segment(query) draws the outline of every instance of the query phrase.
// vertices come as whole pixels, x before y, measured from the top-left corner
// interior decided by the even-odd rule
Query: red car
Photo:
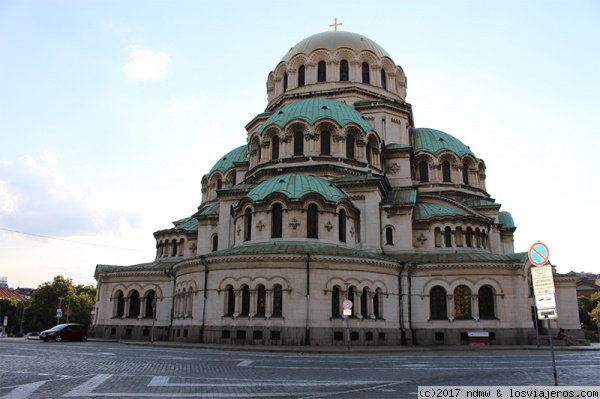
[[[80,324],[72,323],[67,324],[61,324],[40,333],[40,337],[44,342],[48,342],[50,340],[54,340],[55,342],[59,342],[63,340],[77,340],[86,341],[88,337],[88,331],[86,327]]]

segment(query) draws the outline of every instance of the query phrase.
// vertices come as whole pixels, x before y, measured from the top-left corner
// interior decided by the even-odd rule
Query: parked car
[[[36,339],[34,340],[40,339],[40,333],[38,332],[30,332],[23,335],[24,340],[25,339],[31,340],[32,339]]]
[[[88,331],[86,327],[80,324],[72,323],[67,324],[61,324],[54,327],[48,330],[43,331],[40,335],[40,337],[44,342],[48,342],[50,340],[54,340],[55,342],[59,342],[63,340],[77,340],[86,341],[88,337]]]

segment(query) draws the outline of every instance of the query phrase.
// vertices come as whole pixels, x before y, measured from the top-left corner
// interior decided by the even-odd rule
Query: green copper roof
[[[349,48],[357,52],[365,50],[370,51],[379,57],[386,57],[391,58],[387,52],[379,45],[370,39],[355,33],[343,31],[328,31],[313,35],[301,41],[289,50],[287,54],[283,57],[282,61],[289,62],[291,58],[298,54],[303,54],[308,55],[318,49],[325,49],[333,52],[337,49],[342,48]]]
[[[221,158],[213,167],[210,171],[209,174],[217,170],[223,173],[230,169],[234,166],[233,163],[236,162],[247,161],[247,146],[243,145],[231,151]]]
[[[470,149],[470,148],[454,137],[444,132],[438,130],[426,128],[418,128],[414,129],[411,129],[413,146],[415,155],[421,152],[427,152],[437,156],[441,152],[449,150],[461,157],[468,153],[474,157],[475,157],[474,153]]]
[[[460,209],[446,205],[442,204],[432,203],[417,203],[414,209],[413,214],[413,220],[426,220],[437,217],[454,216],[472,216],[468,213]]]
[[[350,106],[341,102],[333,100],[320,98],[314,98],[310,99],[300,100],[286,105],[279,110],[273,113],[258,130],[259,135],[270,125],[275,124],[283,128],[290,122],[297,119],[301,119],[313,126],[318,120],[327,119],[333,120],[342,127],[350,123],[355,123],[366,133],[373,130],[372,126],[366,121],[360,113]]]
[[[416,203],[417,191],[415,190],[393,190],[388,193],[381,201],[382,205],[397,205],[412,204]]]
[[[188,231],[197,231],[198,221],[196,218],[192,217],[188,217],[183,219],[173,222],[175,229],[182,229]]]
[[[528,257],[527,252],[510,254],[492,254],[480,251],[474,252],[456,252],[421,253],[407,253],[390,255],[402,262],[415,262],[418,270],[419,264],[430,264],[465,263],[509,263],[513,264],[524,263]]]
[[[220,203],[217,202],[209,205],[200,210],[201,211],[197,214],[200,216],[201,215],[219,215]]]
[[[505,211],[501,211],[500,213],[499,211],[499,221],[503,226],[505,228],[516,228],[516,226],[510,213]]]
[[[305,195],[311,193],[317,193],[322,195],[326,200],[334,202],[347,197],[345,193],[326,180],[312,175],[286,174],[269,179],[259,184],[246,195],[254,201],[258,201],[262,200],[271,193],[281,193],[291,199],[300,199]]]

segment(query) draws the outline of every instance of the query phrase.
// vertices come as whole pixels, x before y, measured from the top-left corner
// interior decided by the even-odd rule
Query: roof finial
[[[337,27],[342,25],[342,23],[338,23],[337,21],[337,17],[335,18],[334,19],[334,24],[330,24],[329,27],[334,27],[334,30],[337,31]]]

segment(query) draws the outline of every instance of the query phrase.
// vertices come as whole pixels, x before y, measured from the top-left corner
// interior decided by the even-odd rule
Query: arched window
[[[443,161],[442,166],[443,182],[451,182],[450,164],[449,161]]]
[[[349,287],[347,293],[347,297],[354,305],[355,301],[355,291],[353,287]],[[355,316],[355,307],[353,306],[351,310],[351,316]]]
[[[279,146],[280,140],[278,136],[275,136],[272,141],[272,147],[271,154],[271,158],[274,160],[279,158]]]
[[[222,188],[222,181],[223,180],[219,179],[217,181],[217,190],[223,189]]]
[[[341,209],[338,216],[338,227],[339,229],[338,234],[339,232],[338,236],[340,242],[346,242],[346,213],[344,209]]]
[[[478,290],[479,304],[479,317],[482,319],[495,319],[494,293],[490,286],[483,286]]]
[[[249,287],[245,284],[242,288],[242,303],[241,316],[248,316],[250,311],[250,294]]]
[[[139,293],[137,290],[133,290],[130,294],[129,313],[129,317],[136,318],[140,315],[140,300]]]
[[[382,317],[382,313],[381,290],[377,289],[374,294],[373,299],[373,314],[376,318],[380,318]]]
[[[471,292],[469,288],[465,285],[461,285],[455,288],[453,299],[454,297],[454,315],[455,319],[467,319],[472,317],[471,306]]]
[[[340,289],[338,286],[334,286],[332,292],[332,317],[340,317]]]
[[[367,143],[366,146],[366,155],[367,163],[370,164],[371,164],[371,147],[370,143]]]
[[[446,302],[447,300],[446,291],[442,286],[436,286],[431,289],[430,294],[430,318],[433,320],[447,319],[447,307]]]
[[[367,62],[363,62],[362,65],[362,82],[365,83],[370,84],[370,67],[368,63]]]
[[[230,284],[227,289],[227,294],[226,298],[227,300],[227,307],[226,305],[227,311],[227,316],[233,316],[235,312],[235,293],[234,289]]]
[[[364,287],[362,292],[361,299],[361,314],[363,318],[369,317],[368,316],[368,296],[369,292],[366,287]]]
[[[231,185],[236,185],[236,175],[235,171],[233,171],[230,176],[231,178]]]
[[[156,304],[155,301],[156,296],[154,290],[150,290],[146,295],[145,308],[145,317],[148,318],[153,318],[154,316],[154,308]]]
[[[282,206],[279,204],[275,204],[272,208],[272,238],[282,238]]]
[[[244,237],[244,241],[248,241],[251,240],[252,220],[252,210],[248,207],[245,212],[245,222]]]
[[[348,81],[349,79],[349,72],[348,61],[346,60],[341,60],[340,63],[340,81]]]
[[[467,227],[465,236],[466,246],[468,247],[472,247],[473,245],[473,232],[471,227]]]
[[[463,164],[462,169],[463,180],[463,184],[468,185],[469,185],[469,165],[467,164]]]
[[[318,210],[316,205],[312,204],[308,206],[307,213],[307,238],[318,238]]]
[[[346,158],[350,159],[354,159],[355,157],[355,141],[353,136],[349,134],[346,138]]]
[[[284,74],[284,78],[283,82],[284,86],[283,90],[284,92],[287,91],[288,87],[288,74],[286,73]]]
[[[393,236],[393,228],[391,227],[387,227],[385,230],[386,245],[394,245]]]
[[[299,67],[298,74],[298,87],[304,86],[305,84],[305,66],[303,65]]]
[[[326,80],[326,62],[324,61],[319,61],[318,64],[318,82],[325,82]]]
[[[325,131],[321,133],[321,139],[320,143],[321,147],[321,155],[331,155],[331,136],[330,132],[326,131]]]
[[[382,68],[381,71],[381,85],[383,89],[387,89],[387,78],[386,74],[385,69]]]
[[[177,256],[178,250],[178,245],[176,240],[174,238],[171,243],[172,245],[172,251],[171,256]]]
[[[124,295],[122,291],[119,291],[118,295],[117,296],[117,301],[116,316],[120,317],[124,315],[124,308],[125,304]]]
[[[218,236],[216,233],[212,238],[212,250],[213,252],[218,250]]]
[[[429,166],[427,162],[423,161],[422,160],[419,164],[419,181],[422,182],[429,182]]]
[[[445,247],[452,247],[452,234],[451,229],[450,227],[446,227],[444,230],[444,235]]]
[[[304,136],[302,132],[299,131],[294,133],[294,156],[301,156],[303,155],[304,143]]]
[[[266,293],[264,285],[259,285],[257,288],[257,294],[256,315],[259,316],[263,316],[265,315],[266,303]]]
[[[463,234],[462,229],[459,225],[457,228],[456,226],[454,238],[455,238],[455,245],[458,247],[462,247],[463,245]]]
[[[434,230],[434,243],[435,247],[441,247],[442,245],[442,238],[441,229],[438,227],[437,226]]]
[[[273,286],[273,309],[272,316],[275,317],[282,317],[282,301],[283,297],[282,286],[278,284],[277,284]]]

